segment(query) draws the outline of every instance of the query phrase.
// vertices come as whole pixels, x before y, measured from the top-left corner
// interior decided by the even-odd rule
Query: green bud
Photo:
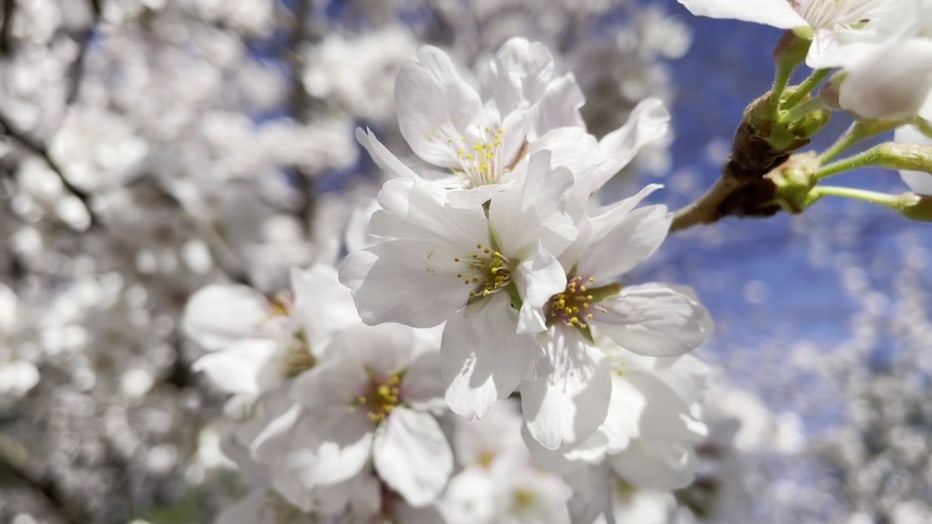
[[[784,163],[765,176],[772,181],[775,187],[775,201],[783,210],[793,214],[798,214],[815,200],[810,193],[818,180],[815,174],[819,168],[819,160],[814,152],[807,152],[792,156]]]

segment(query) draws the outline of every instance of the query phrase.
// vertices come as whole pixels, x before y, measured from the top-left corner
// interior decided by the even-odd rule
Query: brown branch
[[[8,56],[12,55],[14,46],[13,47],[12,32],[13,22],[16,6],[15,0],[3,0],[2,6],[3,8],[3,19],[0,25],[0,56]]]
[[[297,0],[292,12],[293,24],[285,51],[290,71],[290,78],[291,82],[288,103],[289,109],[294,118],[300,122],[306,122],[313,102],[305,89],[302,80],[303,61],[299,53],[299,48],[311,37],[308,25],[308,20],[311,13],[311,0]],[[295,166],[296,181],[302,194],[302,203],[295,212],[304,231],[309,235],[313,218],[316,199],[315,187],[311,175],[299,166]]]
[[[102,16],[102,0],[88,0],[92,14],[92,19],[90,25],[76,37],[79,42],[78,52],[74,61],[69,68],[69,83],[66,96],[66,104],[71,105],[77,98],[84,73],[87,53],[94,33],[96,31]]]
[[[786,161],[791,154],[809,143],[809,137],[820,129],[828,119],[827,114],[816,111],[805,119],[789,123],[776,122],[771,119],[772,103],[769,92],[750,104],[746,109],[734,137],[731,153],[723,166],[722,175],[709,190],[695,201],[676,212],[669,232],[679,231],[696,225],[713,223],[726,216],[749,217],[769,217],[780,211],[781,207],[775,202],[776,186],[766,175]],[[779,147],[772,144],[779,143]]]
[[[16,143],[44,161],[52,172],[56,174],[65,189],[75,197],[79,199],[85,207],[90,218],[90,228],[94,228],[100,223],[90,203],[92,197],[89,193],[71,183],[68,179],[60,165],[51,156],[47,148],[18,129],[0,113],[0,129]]]

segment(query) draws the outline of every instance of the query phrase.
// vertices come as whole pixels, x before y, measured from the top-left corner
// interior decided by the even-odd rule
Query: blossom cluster
[[[189,365],[202,351],[179,331],[185,304],[195,291],[214,282],[247,282],[254,289],[270,293],[288,286],[288,268],[322,261],[331,265],[343,247],[343,230],[376,191],[383,175],[361,157],[352,129],[361,121],[378,129],[383,140],[400,140],[393,117],[393,86],[396,69],[416,51],[417,42],[441,42],[467,62],[499,46],[505,34],[528,34],[559,47],[576,70],[598,52],[600,68],[588,67],[580,85],[587,95],[587,108],[608,123],[618,122],[646,92],[670,99],[668,59],[682,53],[690,35],[681,21],[671,25],[660,8],[634,8],[629,0],[549,2],[545,7],[502,2],[346,1],[208,0],[30,0],[0,5],[0,268],[0,469],[15,472],[0,499],[0,522],[128,522],[137,518],[159,522],[156,513],[182,512],[190,522],[205,522],[216,512],[231,484],[221,481],[230,465],[215,448],[221,399]],[[669,164],[667,143],[658,143],[637,162],[657,166]],[[594,35],[609,11],[625,4],[629,15],[612,19],[613,32]],[[639,33],[655,35],[652,43],[632,43]],[[539,24],[529,12],[560,23]]]
[[[328,515],[377,515],[406,522],[411,518],[470,521],[451,500],[468,495],[461,486],[443,495],[451,476],[469,460],[455,454],[442,424],[448,410],[469,420],[483,419],[498,402],[520,395],[520,422],[511,437],[524,439],[536,466],[560,475],[569,486],[568,515],[575,522],[591,522],[601,514],[612,515],[613,474],[636,487],[664,490],[686,487],[693,478],[696,446],[707,434],[698,412],[707,368],[688,354],[711,335],[711,318],[690,291],[655,283],[631,284],[619,280],[659,249],[673,218],[664,205],[640,205],[658,186],[652,185],[619,202],[600,204],[596,192],[646,144],[666,133],[668,116],[658,99],[642,101],[625,125],[598,140],[587,132],[578,111],[585,101],[571,74],[559,74],[546,47],[517,37],[505,43],[479,75],[478,87],[466,81],[446,52],[426,45],[397,75],[395,94],[400,130],[420,162],[411,167],[388,150],[371,131],[357,130],[357,138],[391,178],[381,188],[364,237],[335,270],[323,265],[292,273],[291,296],[269,300],[245,287],[214,286],[200,291],[189,304],[185,331],[210,352],[194,364],[224,390],[238,395],[246,407],[234,439],[243,461],[266,473],[262,494],[272,490],[299,511]],[[224,523],[246,514],[261,517],[267,496],[257,495],[249,512],[239,508],[220,517]],[[551,504],[551,496],[535,492],[519,505],[500,510],[527,512],[532,505]]]

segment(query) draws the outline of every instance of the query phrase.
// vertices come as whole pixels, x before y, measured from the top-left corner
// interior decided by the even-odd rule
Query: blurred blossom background
[[[609,200],[632,193],[649,181],[666,185],[652,199],[677,209],[702,193],[717,178],[743,107],[770,87],[776,30],[739,22],[693,18],[674,1],[565,0],[536,3],[504,0],[3,0],[0,30],[0,424],[0,521],[16,523],[205,523],[242,494],[233,465],[221,452],[223,398],[189,367],[204,350],[184,339],[178,323],[190,295],[211,282],[242,282],[272,296],[287,287],[289,267],[338,262],[358,233],[384,176],[356,142],[352,130],[369,126],[392,151],[410,151],[398,132],[393,97],[395,72],[423,43],[443,47],[466,69],[482,62],[511,35],[544,42],[562,70],[574,73],[587,98],[583,113],[590,131],[598,137],[622,124],[638,100],[661,97],[672,111],[674,132],[642,155],[611,184]],[[932,233],[926,225],[863,203],[825,200],[797,217],[782,214],[766,220],[731,220],[674,234],[636,278],[692,285],[716,319],[716,335],[698,354],[718,368],[705,407],[711,436],[699,449],[703,464],[694,485],[676,494],[670,522],[757,522],[932,523],[932,272],[928,271]],[[863,186],[894,193],[906,190],[895,172],[869,171],[854,176]],[[827,134],[830,140],[847,126],[835,121]]]

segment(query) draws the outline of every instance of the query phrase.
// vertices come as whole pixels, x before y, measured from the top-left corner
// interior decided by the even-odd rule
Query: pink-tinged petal
[[[380,477],[388,485],[402,496],[411,506],[422,506],[434,501],[443,490],[453,470],[453,455],[448,441],[442,429],[432,415],[398,406],[379,427],[376,434],[373,451],[374,466]]]
[[[509,297],[504,293],[497,293],[468,307],[464,313],[453,316],[446,324],[441,347],[441,370],[444,381],[447,385],[446,400],[451,410],[470,419],[482,417],[496,400],[505,398],[511,394],[525,377],[540,354],[539,346],[532,336],[516,334],[517,313],[510,306]]]
[[[562,292],[567,284],[566,271],[557,258],[543,248],[543,244],[539,243],[536,250],[520,263],[512,275],[513,280],[523,301],[519,314],[517,329],[518,334],[527,333],[533,335],[547,330],[543,309],[548,300],[555,294]]]
[[[921,195],[932,195],[932,173],[916,171],[900,171],[901,177],[914,193]],[[897,129],[894,133],[894,141],[901,143],[928,145],[932,145],[932,138],[925,135],[915,126],[906,126]]]
[[[694,15],[725,19],[733,19],[763,24],[783,29],[789,29],[797,27],[805,27],[809,25],[793,8],[791,2],[784,0],[677,0]]]
[[[281,351],[276,341],[265,339],[248,339],[238,341],[224,350],[206,354],[193,363],[192,368],[195,372],[204,372],[216,387],[227,393],[257,396],[282,381],[284,374],[283,362],[274,357]]]
[[[269,304],[267,299],[260,293],[246,286],[214,284],[203,288],[193,295],[186,306],[182,323],[182,329],[187,336],[206,349],[212,351],[223,349],[242,339],[256,336],[260,331],[260,326],[269,316]]]
[[[583,181],[590,195],[599,189],[632,160],[642,147],[666,135],[669,128],[670,115],[660,99],[649,98],[640,102],[635,108],[624,125],[618,129],[606,135],[599,141],[598,146],[606,160],[603,164],[599,166],[592,177]]]
[[[397,176],[411,178],[415,178],[418,176],[410,168],[403,163],[389,150],[381,143],[370,129],[356,128],[355,135],[357,140],[367,151],[378,167]]]
[[[639,354],[657,357],[680,355],[696,348],[707,340],[711,333],[708,311],[699,303],[686,295],[664,286],[655,284],[624,287],[620,294],[606,299],[597,304],[606,311],[596,313],[596,318],[592,323],[596,336],[605,335],[624,348]]]
[[[593,277],[599,281],[612,280],[634,268],[655,253],[665,239],[673,216],[664,205],[655,205],[639,208],[627,214],[617,213],[605,213],[590,220],[590,233],[587,250],[581,253],[581,258],[577,266],[577,274],[588,277]]]
[[[400,69],[395,88],[395,97],[401,133],[416,154],[427,162],[438,166],[454,168],[459,166],[456,149],[467,127],[483,110],[482,103],[474,89],[461,79],[451,59],[442,50],[425,45],[419,50],[417,61],[405,65]]]
[[[530,434],[545,448],[556,449],[564,445],[581,442],[593,434],[606,417],[611,389],[611,382],[608,361],[599,349],[590,346],[574,329],[552,328],[545,349],[545,356],[537,361],[537,380],[524,382],[521,386],[522,411]]]
[[[341,281],[351,288],[360,316],[365,323],[397,322],[414,327],[430,327],[438,325],[466,304],[472,289],[456,276],[462,266],[453,264],[454,254],[439,252],[439,248],[432,243],[403,240],[394,240],[375,245],[369,248],[351,253],[346,257],[340,271]]]

